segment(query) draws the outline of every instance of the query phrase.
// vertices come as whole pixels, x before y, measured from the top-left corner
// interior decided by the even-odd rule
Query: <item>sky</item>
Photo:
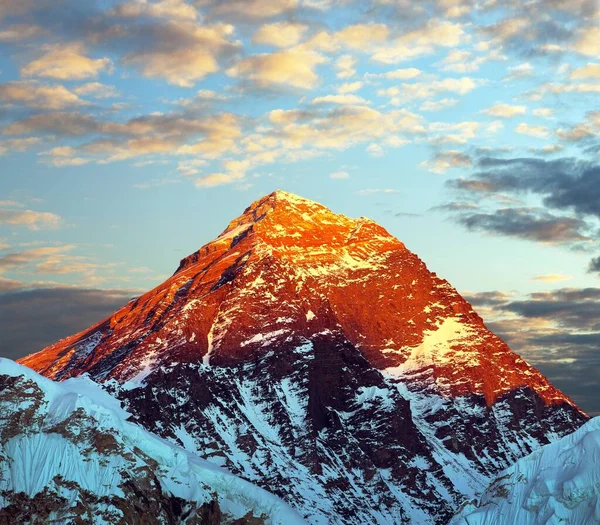
[[[412,2],[405,0],[140,0],[124,1],[24,0],[0,2],[0,354],[16,359],[106,317],[130,298],[157,285],[176,270],[179,260],[218,235],[249,203],[278,188],[321,202],[337,213],[374,218],[470,300],[489,326],[591,414],[600,414],[600,144],[600,8],[598,0],[431,0]]]

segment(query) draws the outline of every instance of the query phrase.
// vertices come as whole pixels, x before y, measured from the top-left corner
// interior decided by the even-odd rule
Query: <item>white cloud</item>
[[[518,133],[523,134],[538,138],[544,138],[548,137],[549,133],[549,129],[544,126],[530,125],[525,123],[521,123],[514,129]]]
[[[81,99],[74,93],[61,85],[46,85],[33,81],[15,81],[2,84],[0,84],[0,101],[7,105],[20,105],[33,108],[52,110],[58,110],[76,107],[84,105],[88,103]]]
[[[111,72],[113,68],[111,60],[107,58],[103,58],[93,59],[86,56],[84,47],[81,43],[62,44],[61,45],[45,46],[43,55],[29,63],[21,69],[22,76],[51,78],[58,80],[80,80],[97,77],[102,71]]]
[[[425,168],[434,173],[442,174],[453,168],[459,168],[470,167],[472,164],[472,160],[470,156],[461,152],[454,150],[449,150],[447,151],[439,152],[430,160],[420,163],[420,166]]]
[[[275,23],[262,25],[257,32],[253,35],[252,40],[253,43],[273,46],[281,48],[291,47],[299,43],[308,28],[307,25],[291,22],[284,21]]]
[[[348,172],[344,171],[339,171],[332,173],[328,176],[332,179],[348,179],[350,176]]]
[[[357,62],[356,58],[350,55],[343,55],[336,60],[334,67],[337,72],[336,74],[338,78],[345,79],[350,78],[355,75],[356,71],[355,67],[356,67]]]
[[[444,98],[444,99],[429,101],[425,101],[421,104],[420,109],[422,111],[427,111],[431,112],[440,111],[447,108],[455,106],[458,102],[458,100],[453,98]]]
[[[522,115],[526,113],[526,107],[519,105],[512,105],[501,103],[492,106],[482,111],[482,113],[492,116],[500,118],[510,118],[515,116]]]
[[[312,89],[319,83],[319,77],[315,71],[317,66],[324,63],[326,59],[320,54],[297,47],[269,54],[254,55],[243,59],[227,71],[228,75],[249,80],[260,87],[268,87],[272,86],[283,87],[293,87],[303,89]]]
[[[59,227],[62,221],[58,215],[48,212],[38,212],[29,210],[0,209],[0,224],[15,226],[23,226],[31,230],[50,229],[55,229]]]
[[[547,282],[558,282],[572,280],[572,276],[561,274],[557,274],[551,273],[553,274],[547,274],[534,277],[530,280],[536,281]]]

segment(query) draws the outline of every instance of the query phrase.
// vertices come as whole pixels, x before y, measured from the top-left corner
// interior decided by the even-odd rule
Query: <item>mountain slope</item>
[[[55,383],[16,363],[0,357],[0,523],[91,523],[198,524],[217,525],[221,523],[251,524],[268,523],[285,525],[304,523],[292,509],[272,495],[149,433],[126,419],[129,415],[121,408],[119,402],[86,377]]]
[[[518,461],[501,474],[488,488],[478,501],[466,505],[452,521],[450,525],[503,525],[509,523],[524,525],[567,523],[571,525],[587,525],[600,522],[600,416],[587,423],[575,432],[554,443],[547,445]]]
[[[529,452],[578,428],[587,418],[573,403],[487,329],[481,319],[449,283],[428,270],[423,262],[380,226],[367,218],[351,219],[305,199],[278,190],[249,206],[218,238],[183,260],[172,277],[98,324],[20,361],[45,375],[60,380],[86,373],[110,386],[141,425],[281,496],[313,523],[441,523],[449,519],[460,502],[481,492],[498,472]]]

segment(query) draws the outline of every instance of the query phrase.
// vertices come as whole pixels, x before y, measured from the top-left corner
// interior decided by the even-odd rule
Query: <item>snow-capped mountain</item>
[[[117,400],[85,376],[57,383],[9,360],[0,358],[0,524],[19,523],[44,524],[48,523],[143,524],[197,524],[216,525],[230,523],[252,525],[267,523],[283,525],[304,523],[300,516],[282,501],[271,494],[156,436],[126,420],[128,416]]]
[[[465,505],[461,512],[451,521],[451,525],[502,525],[513,523],[521,525],[553,524],[588,525],[600,523],[600,417],[596,417],[574,432],[553,443],[547,445],[520,460],[499,475],[478,500]]]
[[[104,321],[20,361],[46,376],[61,380],[87,373],[110,388],[142,426],[282,497],[312,523],[446,523],[461,502],[482,492],[497,473],[528,453],[575,430],[588,418],[565,396],[486,328],[481,319],[449,283],[430,271],[418,257],[376,223],[366,218],[353,219],[336,214],[316,203],[279,190],[255,202],[216,239],[182,260],[175,274],[158,287],[132,301]]]

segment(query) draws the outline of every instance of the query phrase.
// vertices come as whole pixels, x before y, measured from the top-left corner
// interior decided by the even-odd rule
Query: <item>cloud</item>
[[[298,4],[297,0],[196,0],[199,6],[208,8],[210,15],[230,17],[241,19],[261,19],[279,16],[291,12],[296,8]]]
[[[351,105],[355,105],[368,104],[369,102],[362,98],[356,95],[350,94],[338,94],[336,95],[329,95],[317,97],[312,100],[311,104],[328,104]]]
[[[534,74],[534,67],[529,63],[528,62],[513,66],[508,68],[508,75],[505,76],[504,79],[506,81],[518,80],[532,77]]]
[[[405,110],[396,110],[384,113],[370,107],[359,105],[345,105],[331,108],[318,106],[310,110],[275,110],[270,113],[270,120],[273,127],[265,132],[268,136],[260,138],[251,136],[247,139],[253,143],[255,148],[261,148],[260,140],[267,141],[270,151],[274,147],[281,148],[285,151],[297,150],[303,147],[310,147],[320,150],[343,150],[360,143],[385,141],[386,145],[396,147],[405,143],[397,135],[421,135],[425,133],[423,120],[420,116]]]
[[[598,273],[600,276],[600,256],[592,259],[591,260],[589,264],[588,271],[591,273]]]
[[[564,288],[549,292],[538,292],[530,294],[529,299],[513,301],[502,306],[502,310],[514,313],[527,318],[545,318],[562,327],[571,329],[586,330],[600,330],[600,288],[593,288]]]
[[[436,153],[432,159],[421,163],[420,166],[425,168],[432,172],[440,174],[444,173],[450,169],[455,168],[464,168],[472,166],[472,160],[470,156],[464,153],[454,150],[449,150]]]
[[[600,28],[596,25],[590,25],[592,26],[580,29],[577,39],[574,43],[573,50],[584,55],[594,57],[600,58]]]
[[[33,133],[45,133],[56,134],[62,136],[76,136],[90,133],[99,130],[100,125],[92,116],[80,113],[70,112],[54,112],[52,113],[44,113],[35,115],[14,121],[3,129],[3,133],[7,135],[21,135]],[[0,99],[2,96],[2,86],[0,86]]]
[[[400,106],[404,106],[406,102],[415,99],[430,99],[439,94],[449,92],[464,95],[476,89],[479,85],[478,81],[469,77],[464,77],[460,78],[447,78],[425,82],[404,83],[399,86],[382,89],[377,92],[379,96],[389,96],[392,105]]]
[[[45,154],[51,156],[50,163],[57,166],[72,165],[80,165],[86,162],[112,162],[139,156],[156,154],[175,155],[201,155],[207,158],[216,158],[227,152],[236,151],[236,141],[241,136],[240,123],[235,115],[228,113],[205,115],[178,111],[169,113],[157,113],[135,117],[123,122],[98,120],[89,115],[69,112],[60,112],[37,115],[13,122],[4,129],[5,134],[16,135],[30,133],[47,133],[60,136],[98,136],[95,140],[76,147],[59,147]]]
[[[398,69],[384,73],[383,76],[384,78],[392,80],[409,80],[417,77],[421,75],[422,71],[416,68],[412,67],[410,68],[406,68]]]
[[[364,149],[370,156],[375,157],[380,157],[384,155],[384,151],[382,147],[378,144],[373,143],[368,146]]]
[[[429,124],[429,130],[432,136],[433,141],[440,144],[450,143],[459,144],[464,144],[475,137],[477,132],[481,126],[480,122],[472,121],[450,123],[448,122],[433,122]]]
[[[530,151],[536,154],[546,156],[556,154],[562,151],[565,147],[561,144],[552,144],[550,145],[546,145],[540,148],[530,148]]]
[[[40,144],[41,139],[37,137],[26,137],[28,138],[11,139],[3,141],[0,141],[0,156],[11,153],[18,152],[23,152],[28,150],[34,146]],[[0,201],[0,206],[2,206],[2,201]]]
[[[593,78],[600,79],[600,64],[589,63],[585,66],[580,67],[573,70],[570,75],[570,78],[575,80],[582,79]]]
[[[435,206],[430,208],[430,211],[445,211],[454,212],[470,210],[475,210],[480,207],[476,204],[468,202],[450,202],[445,204]]]
[[[211,26],[202,26],[192,22],[182,21],[171,21],[155,29],[158,40],[153,46],[133,51],[124,56],[122,60],[124,64],[132,66],[148,77],[164,78],[168,83],[183,87],[190,87],[210,73],[214,73],[219,70],[219,58],[226,53],[234,50],[237,45],[229,40],[234,30],[233,26],[222,24]]]
[[[102,275],[97,272],[102,271],[110,272],[119,264],[113,263],[95,263],[87,257],[70,253],[77,247],[73,245],[55,245],[30,248],[19,251],[12,251],[0,257],[0,273],[15,272],[26,275],[61,275],[78,274],[90,285],[102,283],[108,281],[127,281],[129,278],[110,275]]]
[[[54,261],[58,258],[62,258],[66,252],[68,252],[76,247],[73,245],[62,245],[60,246],[49,246],[29,249],[17,252],[12,252],[0,257],[0,273],[17,269],[22,269],[31,264],[44,264],[48,261]]]
[[[544,126],[534,125],[530,125],[525,123],[521,123],[516,126],[515,131],[518,133],[527,135],[538,138],[544,138],[548,137],[549,133],[549,129]]]
[[[259,88],[278,87],[285,87],[289,86],[301,89],[313,89],[319,82],[319,77],[315,71],[317,66],[324,63],[326,59],[321,55],[317,53],[298,48],[289,49],[269,54],[254,55],[243,59],[227,71],[228,75],[250,81]]]
[[[492,116],[500,118],[509,118],[520,115],[524,115],[526,112],[526,106],[503,104],[505,103],[500,103],[492,106],[482,111],[482,113]]]
[[[308,25],[291,22],[284,21],[275,23],[262,25],[257,32],[253,36],[251,41],[255,44],[259,44],[268,45],[280,48],[284,48],[293,46],[299,43],[308,28]]]
[[[98,99],[114,98],[119,95],[119,91],[113,86],[107,85],[97,82],[89,82],[76,87],[72,91],[78,95],[85,96],[89,96]]]
[[[533,281],[548,282],[558,282],[570,280],[572,279],[572,276],[561,274],[557,274],[551,273],[553,274],[547,274],[533,277],[532,279]]]
[[[370,24],[356,24],[347,26],[335,33],[334,37],[337,41],[341,42],[344,46],[353,50],[364,50],[377,44],[385,42],[388,38],[389,30],[387,24],[368,23]]]
[[[336,75],[338,78],[345,79],[350,78],[355,75],[356,71],[355,67],[357,63],[357,59],[351,55],[342,55],[335,61],[334,67],[336,71]]]
[[[14,226],[22,226],[35,231],[42,229],[56,229],[61,225],[62,219],[56,214],[48,212],[39,212],[28,210],[0,209],[0,224]]]
[[[581,83],[568,82],[564,83],[552,82],[547,82],[535,88],[526,95],[532,100],[539,100],[548,94],[557,95],[568,93],[573,93],[592,94],[600,92],[600,83]]]
[[[359,81],[355,81],[355,82],[340,84],[342,85],[337,86],[336,91],[341,94],[345,94],[352,93],[359,90],[364,86],[363,82]]]
[[[600,135],[600,111],[591,111],[586,113],[585,117],[585,121],[576,124],[567,128],[560,128],[556,131],[556,135],[560,138],[572,142],[579,142],[583,141],[596,140],[596,137]]]
[[[1,29],[0,30],[0,42],[15,42],[32,39],[34,37],[44,34],[44,31],[41,26],[34,24],[14,24]]]
[[[161,19],[182,20],[196,20],[199,16],[197,9],[192,5],[182,0],[162,0],[155,2],[149,2],[146,0],[135,0],[117,5],[112,12],[116,15],[125,18],[135,18],[145,16]]]
[[[344,171],[338,171],[330,174],[329,177],[332,179],[346,179],[350,178],[350,176],[348,172]]]
[[[582,219],[555,216],[542,209],[520,208],[503,208],[487,213],[478,213],[462,214],[458,216],[457,221],[468,229],[514,237],[545,243],[564,243],[587,242],[591,239],[586,235],[587,225]]]
[[[16,359],[40,350],[60,339],[85,329],[98,322],[118,309],[134,296],[140,293],[136,290],[109,290],[58,287],[41,289],[21,290],[17,287],[13,292],[0,294],[0,332],[4,335],[0,340],[0,356]],[[10,291],[10,286],[4,286],[4,291]],[[3,283],[0,279],[0,290]]]
[[[507,159],[486,157],[479,160],[479,170],[469,179],[460,179],[448,182],[453,187],[467,192],[488,193],[503,191],[513,193],[532,193],[543,197],[543,202],[546,207],[564,211],[571,210],[582,216],[589,215],[600,219],[600,186],[597,182],[600,175],[600,165],[569,158],[561,158],[554,160],[547,160],[532,158],[521,158]]]
[[[460,24],[438,19],[429,19],[422,27],[412,30],[379,45],[380,39],[374,41],[369,41],[366,32],[363,39],[357,39],[354,43],[357,49],[365,50],[371,47],[373,50],[371,56],[372,60],[386,64],[392,64],[434,53],[438,47],[455,47],[462,43],[466,35]]]
[[[59,110],[82,106],[88,103],[79,98],[76,94],[61,85],[45,85],[30,81],[12,81],[0,85],[0,101],[7,105],[17,105],[40,109],[53,110]]]
[[[111,72],[113,68],[111,60],[107,58],[91,59],[85,55],[85,50],[82,44],[78,43],[62,44],[64,45],[44,46],[43,48],[44,54],[38,58],[30,62],[21,69],[21,75],[28,77],[40,77],[51,78],[57,80],[82,80],[97,77],[102,71]]]
[[[374,188],[376,189],[367,189],[359,190],[356,194],[362,195],[383,194],[397,194],[401,193],[400,190],[394,189],[385,188],[383,189],[378,189]]]
[[[478,293],[466,292],[463,296],[472,306],[497,306],[506,304],[515,295],[512,293],[497,291],[487,291],[485,292],[476,292]]]
[[[546,118],[551,116],[553,114],[553,110],[549,108],[537,108],[532,111],[533,116],[542,117]]]
[[[430,101],[426,101],[421,104],[420,109],[422,111],[426,111],[431,112],[440,111],[447,108],[455,106],[458,102],[458,100],[453,98],[445,98],[440,100]]]

